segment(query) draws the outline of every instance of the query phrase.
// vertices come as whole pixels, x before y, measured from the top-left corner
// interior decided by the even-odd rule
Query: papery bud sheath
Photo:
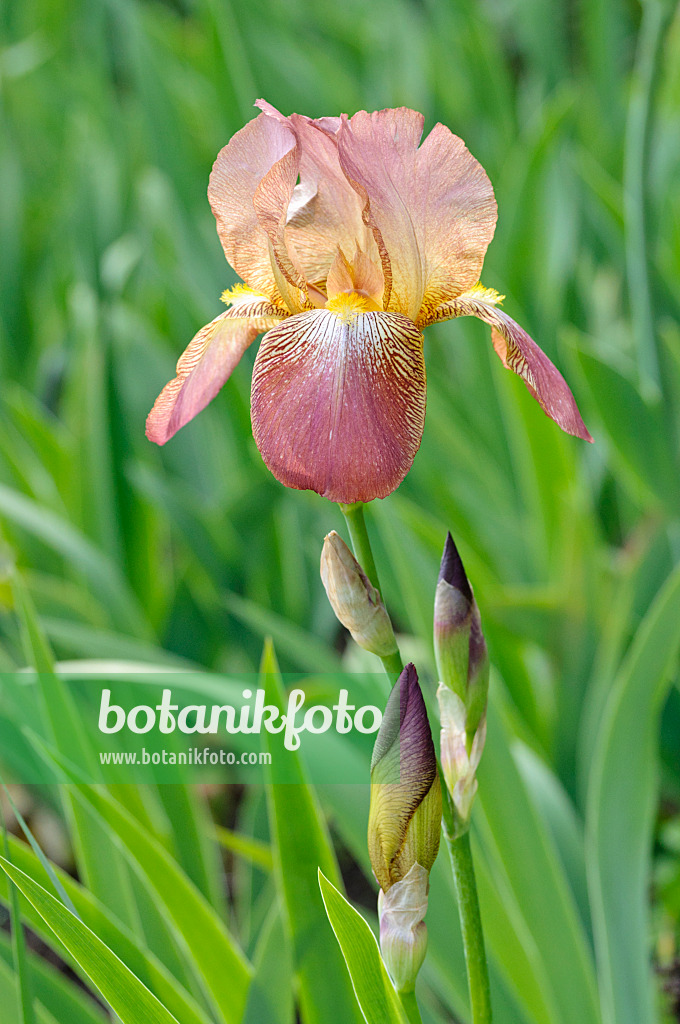
[[[356,559],[348,547],[336,532],[332,531],[325,538],[321,559],[321,578],[332,607],[339,621],[347,628],[358,645],[383,659],[398,651],[391,622],[377,589],[372,585]]]

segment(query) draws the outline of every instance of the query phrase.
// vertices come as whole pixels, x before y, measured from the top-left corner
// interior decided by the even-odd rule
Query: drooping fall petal
[[[274,298],[281,292],[276,279],[282,277],[288,284],[300,289],[305,284],[286,247],[284,234],[288,207],[298,175],[300,156],[298,143],[290,127],[274,118],[261,114],[233,136],[217,157],[210,177],[208,197],[217,221],[217,230],[228,262],[250,287]],[[300,308],[293,292],[293,308]]]
[[[213,399],[237,365],[246,349],[261,332],[272,326],[282,315],[274,306],[260,300],[248,303],[240,302],[232,309],[225,311],[199,331],[179,359],[176,369],[177,376],[169,382],[158,397],[147,418],[146,435],[153,442],[163,445]]]
[[[496,352],[505,366],[523,379],[528,389],[547,415],[552,419],[567,433],[588,441],[593,440],[582,419],[572,393],[563,377],[551,361],[527,333],[510,317],[494,304],[502,298],[491,290],[480,287],[475,288],[435,310],[426,322],[431,323],[459,316],[474,316],[488,323],[492,329],[492,341]]]
[[[345,116],[338,132],[338,152],[342,168],[364,203],[364,219],[374,230],[383,261],[386,284],[392,284],[388,307],[416,319],[422,307],[432,308],[466,290],[478,280],[487,247],[495,230],[497,211],[493,190],[486,173],[461,141],[444,126],[438,123],[419,149],[423,126],[423,115],[405,108],[372,112],[361,111],[348,120]]]
[[[295,315],[274,328],[262,340],[253,371],[251,412],[254,437],[266,465],[283,484],[300,489],[311,489],[336,502],[368,501],[391,493],[408,472],[419,446],[424,424],[426,393],[422,336],[413,323],[401,315],[379,312],[358,312],[366,305],[359,296],[338,296],[339,310],[319,309]]]

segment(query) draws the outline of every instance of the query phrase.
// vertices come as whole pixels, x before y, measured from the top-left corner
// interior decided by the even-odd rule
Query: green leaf
[[[333,848],[314,790],[308,784],[297,752],[284,749],[282,735],[266,733],[265,741],[272,758],[268,773],[270,781],[267,791],[271,836],[274,844],[277,880],[286,910],[299,986],[302,1024],[351,1024],[362,1020],[340,952],[329,929],[317,881],[319,867],[340,885],[340,878]],[[285,694],[272,646],[267,642],[263,655],[261,673],[267,704],[283,707]]]
[[[552,839],[533,802],[522,779],[509,747],[508,728],[500,708],[501,701],[492,699],[489,704],[487,742],[478,771],[479,793],[473,819],[496,882],[504,891],[503,902],[515,919],[515,929],[528,955],[540,965],[535,976],[541,987],[544,1005],[550,1007],[555,1021],[565,1024],[599,1024],[599,1006],[592,952],[564,869],[557,856]],[[500,939],[489,951],[493,957],[503,963],[512,946]],[[513,982],[511,968],[505,976]]]
[[[103,788],[96,788],[79,782],[63,758],[55,753],[50,754],[35,740],[42,752],[53,761],[72,782],[71,793],[92,810],[112,838],[120,852],[154,897],[166,910],[177,930],[177,934],[197,975],[227,1024],[238,1024],[243,1013],[252,968],[223,923],[203,895],[159,842]]]
[[[649,941],[650,927],[648,897],[653,821],[658,795],[658,765],[657,736],[660,711],[667,694],[680,648],[680,567],[676,569],[659,592],[638,631],[632,647],[611,692],[599,732],[591,771],[587,806],[586,855],[598,964],[603,1024],[652,1024],[657,1020],[649,962]]]
[[[168,969],[156,956],[138,942],[111,910],[99,901],[86,889],[65,872],[48,861],[49,871],[26,845],[10,835],[10,846],[13,863],[40,884],[44,886],[54,885],[53,875],[58,880],[58,891],[64,890],[77,915],[120,959],[124,961],[143,983],[149,987],[176,1017],[184,1024],[210,1024],[207,1017]],[[27,906],[22,913],[30,925],[61,956],[69,956],[32,906]],[[0,896],[12,883],[0,873]]]
[[[20,810],[16,805],[10,792],[0,776],[0,782],[13,813],[32,849],[47,874],[59,897],[66,907],[76,916],[78,915],[65,889],[32,833]],[[11,860],[10,856],[6,854],[7,859]]]
[[[54,967],[42,956],[32,955],[30,959],[31,974],[36,997],[36,1014],[39,1022],[41,1018],[41,1005],[59,1022],[68,1022],[68,1024],[109,1024],[110,1017],[106,1016],[100,1007],[80,986],[74,985],[64,972]],[[3,963],[9,966],[12,961],[11,947],[5,936],[0,932],[0,967]]]
[[[61,555],[75,571],[84,574],[110,610],[114,623],[135,636],[148,637],[150,631],[143,611],[118,568],[69,522],[30,499],[6,486],[0,484],[0,514],[35,536]]]
[[[594,354],[578,349],[578,354],[591,394],[620,463],[623,477],[645,489],[647,498],[657,499],[665,504],[674,513],[680,503],[680,472],[668,421],[661,406],[645,403],[638,390],[628,378]]]
[[[52,653],[34,606],[20,573],[15,571],[12,582],[15,601],[23,632],[28,662],[35,668],[49,734],[59,750],[65,753],[82,768],[89,768],[98,777],[93,751],[72,695],[61,678],[55,673]],[[139,919],[130,889],[130,881],[125,868],[116,855],[111,856],[106,838],[88,813],[73,803],[72,796],[68,790],[61,790],[65,815],[71,830],[78,866],[87,884],[97,896],[105,900],[110,893],[115,893],[121,917],[133,927],[139,927]]]
[[[260,1024],[265,1021],[269,1024],[291,1024],[295,1018],[293,966],[289,940],[282,917],[282,910],[279,901],[275,900],[270,914],[261,930],[255,957],[255,972],[248,996],[248,1001],[242,1024]]]
[[[377,942],[368,924],[324,875],[319,869],[319,883],[326,911],[349,971],[356,996],[367,1024],[406,1024],[407,1020],[381,957]]]
[[[179,1024],[176,1019],[96,935],[58,901],[27,875],[1,857],[0,866],[33,906],[73,956],[120,1018],[123,1024]]]
[[[273,867],[273,857],[270,845],[254,838],[229,829],[217,826],[216,835],[222,847],[237,856],[245,859],[263,871],[271,871]]]
[[[26,942],[20,912],[17,887],[10,883],[10,917],[14,964],[18,980],[18,993],[22,1024],[35,1024],[35,1015],[30,974],[26,949]],[[3,841],[3,853],[8,862],[10,857],[7,831],[3,815],[2,821]]]

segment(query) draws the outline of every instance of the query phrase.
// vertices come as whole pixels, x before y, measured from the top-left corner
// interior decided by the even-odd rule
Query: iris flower
[[[251,404],[253,435],[267,467],[286,486],[315,491],[335,502],[367,501],[392,493],[410,469],[422,438],[426,404],[426,380],[422,332],[425,326],[459,316],[475,316],[491,325],[493,346],[505,366],[518,374],[545,411],[565,432],[590,440],[571,393],[561,374],[524,330],[498,307],[503,297],[479,284],[484,255],[495,231],[497,208],[491,183],[462,140],[438,123],[421,145],[424,116],[406,107],[316,119],[296,114],[286,117],[264,101],[257,101],[262,112],[235,135],[218,154],[207,191],[226,258],[243,282],[222,296],[229,308],[196,334],[177,364],[177,376],[164,388],[147,420],[147,437],[162,445],[215,397],[255,338],[265,331],[253,368]]]

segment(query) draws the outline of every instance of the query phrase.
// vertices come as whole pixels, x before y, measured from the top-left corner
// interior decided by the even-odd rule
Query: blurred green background
[[[562,434],[493,354],[486,327],[465,319],[427,331],[428,409],[423,445],[403,486],[369,513],[386,600],[426,679],[432,675],[431,604],[443,539],[452,530],[475,588],[494,665],[494,696],[517,756],[549,767],[572,838],[582,844],[595,782],[621,810],[623,824],[588,879],[617,870],[628,843],[655,836],[653,937],[639,920],[638,943],[666,969],[676,957],[680,911],[680,694],[676,685],[680,612],[658,622],[665,594],[675,594],[680,553],[680,13],[673,4],[619,0],[343,0],[144,2],[140,0],[37,0],[2,5],[0,62],[0,374],[0,516],[6,564],[18,564],[58,659],[107,658],[238,671],[257,669],[264,636],[272,635],[284,670],[330,670],[349,656],[317,576],[323,534],[344,527],[337,509],[311,493],[287,491],[265,470],[250,434],[249,391],[254,345],[214,403],[161,451],[144,439],[144,418],[192,334],[220,311],[219,294],[235,280],[223,257],[205,192],[212,161],[230,136],[255,114],[252,101],[262,95],[281,109],[317,116],[404,104],[424,111],[427,130],[439,119],[462,137],[492,179],[500,207],[482,281],[506,295],[505,309],[527,329],[567,377],[596,443],[591,447]],[[637,677],[639,698],[608,761],[607,730],[623,703],[637,648],[657,623]],[[9,587],[0,590],[3,669],[25,664]],[[649,765],[661,736],[661,804],[654,771],[631,803],[625,785],[642,745]],[[645,892],[647,845],[629,868]],[[593,928],[601,965],[611,921]],[[627,899],[625,864],[616,907]]]

